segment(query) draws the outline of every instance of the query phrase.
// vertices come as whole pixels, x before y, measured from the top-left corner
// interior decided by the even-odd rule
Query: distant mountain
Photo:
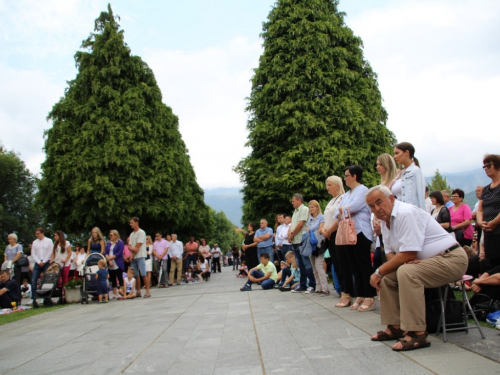
[[[234,188],[221,188],[205,189],[205,203],[217,211],[223,211],[229,220],[236,226],[240,227],[242,214],[243,197],[240,192],[241,188],[239,186]]]
[[[240,191],[241,187],[234,187],[232,188],[214,188],[205,190],[205,203],[217,211],[223,211],[230,221],[236,226],[240,227],[242,214],[243,197]],[[480,185],[484,186],[490,183],[490,179],[485,174],[483,169],[480,168],[469,171],[457,173],[440,173],[444,177],[452,188],[461,188],[466,194],[465,201],[472,209],[477,201],[475,194],[475,190],[476,186]],[[432,176],[425,178],[430,184]]]
[[[476,186],[484,186],[490,183],[491,181],[486,175],[482,168],[478,168],[470,171],[455,173],[441,173],[442,176],[446,178],[448,185],[450,185],[452,189],[458,188],[462,189],[465,193],[465,198],[464,200],[472,209],[477,201],[475,194]],[[426,177],[426,181],[430,183],[432,179],[432,175],[431,177]]]

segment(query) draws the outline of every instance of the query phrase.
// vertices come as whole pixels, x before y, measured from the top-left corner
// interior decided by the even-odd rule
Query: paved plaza
[[[431,335],[431,348],[401,353],[393,352],[388,343],[371,342],[368,335],[382,329],[377,312],[362,313],[333,307],[338,298],[282,292],[276,290],[264,291],[255,285],[253,292],[239,292],[245,280],[236,278],[230,268],[224,268],[222,273],[214,274],[210,282],[160,289],[152,288],[152,298],[127,301],[112,301],[107,304],[74,305],[5,325],[0,327],[0,374],[93,374],[142,373],[165,374],[288,374],[403,374],[407,375],[420,374],[500,374],[499,331],[486,329],[487,339],[482,341],[477,331],[450,333],[448,344]]]

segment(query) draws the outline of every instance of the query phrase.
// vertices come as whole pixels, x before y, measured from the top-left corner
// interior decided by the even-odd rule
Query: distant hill
[[[240,191],[241,187],[234,187],[232,188],[217,188],[205,190],[205,203],[217,211],[223,211],[230,221],[236,226],[240,227],[242,214],[243,197]],[[482,168],[469,171],[457,173],[441,173],[446,179],[449,185],[453,188],[461,188],[466,194],[465,201],[472,209],[477,201],[475,194],[475,190],[476,186],[481,185],[485,186],[490,183],[490,179],[485,174]],[[430,184],[432,176],[425,178]]]
[[[223,211],[229,220],[236,226],[240,227],[241,225],[243,198],[240,192],[241,187],[236,187],[234,188],[223,188],[205,189],[205,203],[217,211]]]
[[[452,189],[458,188],[462,189],[465,193],[465,197],[464,201],[473,209],[474,206],[477,201],[475,194],[475,190],[476,186],[484,186],[490,183],[491,181],[486,175],[482,168],[472,170],[458,173],[441,173],[442,176],[446,178],[448,185],[450,185]],[[431,177],[426,177],[426,181],[430,183],[432,179],[432,175]]]

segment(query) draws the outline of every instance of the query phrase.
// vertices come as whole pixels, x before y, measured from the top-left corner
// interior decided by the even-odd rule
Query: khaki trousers
[[[397,271],[383,277],[380,290],[381,320],[382,325],[397,325],[406,331],[426,331],[425,308],[424,289],[439,287],[459,279],[463,276],[467,268],[468,260],[466,253],[462,248],[457,248],[448,253],[423,260],[415,264],[405,264],[399,267]]]
[[[324,254],[321,254],[317,256],[311,256],[310,258],[316,283],[316,291],[329,292],[327,279],[326,274],[323,267],[324,259]]]
[[[171,267],[169,277],[169,284],[171,285],[173,284],[174,276],[176,270],[177,268],[177,283],[179,284],[181,283],[182,269],[182,258],[178,258],[175,260],[171,259]]]

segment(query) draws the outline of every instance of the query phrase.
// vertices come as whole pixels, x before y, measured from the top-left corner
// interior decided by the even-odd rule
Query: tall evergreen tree
[[[178,119],[169,107],[162,103],[162,96],[152,71],[140,57],[132,55],[110,6],[107,12],[102,12],[95,22],[95,31],[82,44],[82,50],[74,54],[78,72],[76,78],[69,82],[64,96],[54,106],[48,117],[53,121],[53,127],[46,132],[45,150],[48,157],[42,166],[43,174],[39,196],[50,223],[63,230],[74,231],[100,226],[104,230],[114,228],[124,232],[129,231],[128,222],[131,215],[140,217],[142,227],[152,230],[168,229],[181,234],[208,232],[209,211],[203,200],[204,193],[198,184],[184,143],[178,129]]]
[[[344,23],[344,14],[338,11],[336,0],[278,0],[263,26],[264,51],[252,80],[252,87],[248,109],[250,117],[247,127],[250,132],[247,143],[252,150],[249,156],[240,162],[236,168],[244,185],[243,221],[257,220],[264,216],[270,221],[277,212],[289,212],[291,194],[298,192],[303,193],[306,200],[312,199],[327,200],[324,181],[331,174],[343,176],[343,167],[353,164],[362,165],[365,169],[364,183],[368,185],[376,184],[375,162],[378,155],[391,150],[394,140],[392,133],[386,128],[387,113],[381,104],[382,100],[375,74],[368,63],[363,57],[362,42]]]
[[[439,169],[436,169],[435,174],[432,178],[429,187],[429,191],[437,191],[446,190],[451,193],[451,188],[447,181],[446,177],[444,177],[440,174]]]

